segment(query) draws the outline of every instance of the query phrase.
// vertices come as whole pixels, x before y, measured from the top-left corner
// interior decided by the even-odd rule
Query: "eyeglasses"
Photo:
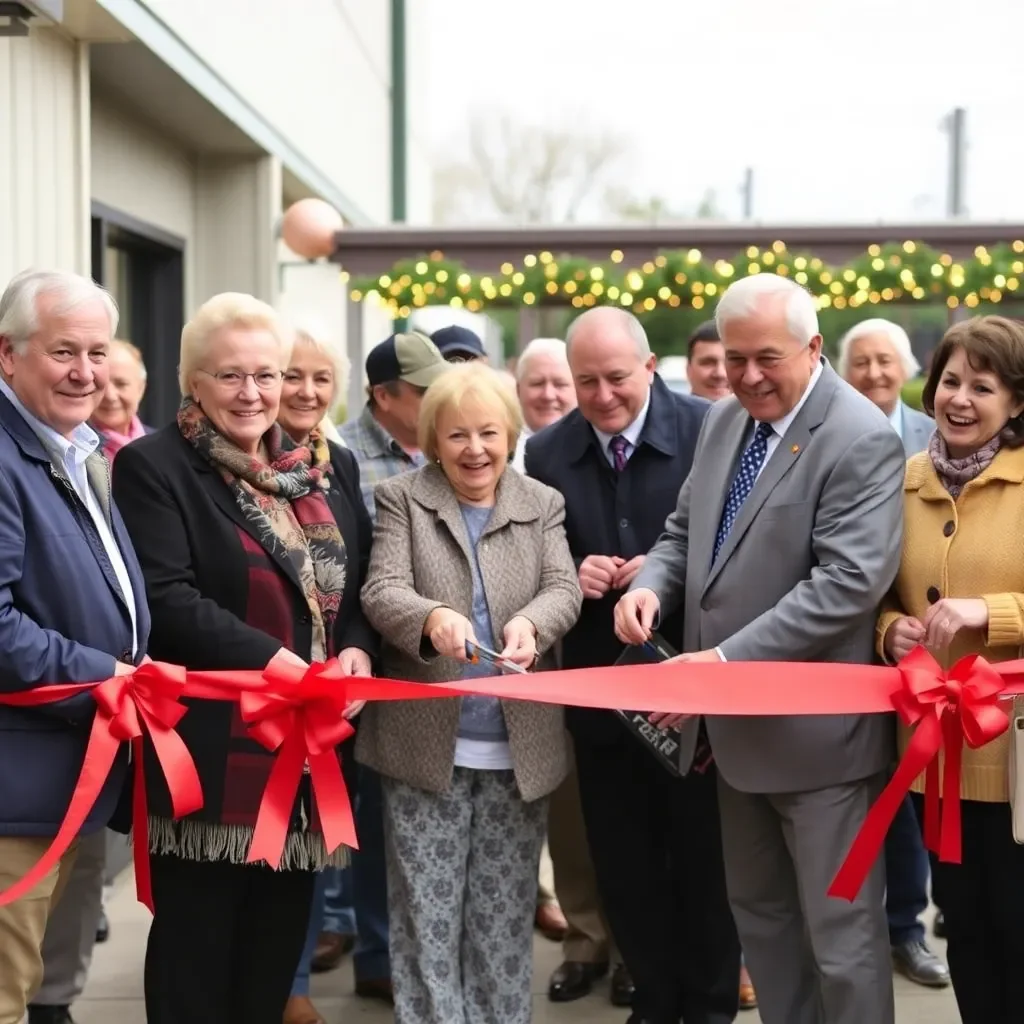
[[[198,371],[213,378],[217,385],[227,390],[240,390],[251,376],[256,387],[261,390],[267,390],[282,382],[284,375],[283,371],[273,371],[265,370],[253,373],[243,373],[239,371],[231,370],[212,372],[201,369]]]

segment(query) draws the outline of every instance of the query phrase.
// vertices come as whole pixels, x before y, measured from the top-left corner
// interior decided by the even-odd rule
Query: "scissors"
[[[491,663],[501,670],[521,674],[527,674],[527,670],[498,653],[471,641],[466,641],[465,647],[468,660],[473,664],[479,664],[481,660]]]

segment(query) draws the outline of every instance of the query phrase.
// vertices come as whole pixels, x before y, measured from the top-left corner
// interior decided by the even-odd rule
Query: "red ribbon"
[[[879,854],[889,828],[913,782],[925,771],[925,845],[945,862],[960,863],[962,855],[961,814],[961,772],[963,744],[975,749],[995,739],[1009,727],[1008,714],[999,704],[1000,697],[1009,692],[999,669],[1009,675],[1020,663],[1006,663],[995,668],[976,654],[959,660],[947,673],[924,648],[919,646],[898,665],[901,688],[893,696],[893,703],[904,723],[916,728],[893,777],[871,808],[845,860],[830,887],[828,894],[853,901]],[[939,750],[945,752],[940,805]]]
[[[133,821],[135,832],[134,853],[138,898],[152,911],[153,905],[148,855],[148,836],[145,786],[143,776],[143,733],[148,733],[168,785],[175,817],[185,816],[201,808],[203,801],[198,774],[186,746],[174,729],[188,708],[178,702],[186,686],[186,670],[172,665],[148,662],[128,674],[112,677],[98,684],[49,686],[23,693],[2,695],[0,703],[24,707],[52,703],[91,689],[98,705],[79,778],[65,817],[49,848],[35,866],[14,885],[0,895],[0,907],[14,902],[32,891],[58,864],[76,838],[110,774],[121,743],[130,740],[134,762]]]
[[[877,666],[801,663],[696,663],[602,668],[475,679],[471,683],[423,684],[345,675],[336,661],[304,668],[277,657],[263,671],[190,672],[157,662],[99,684],[50,686],[15,694],[0,694],[0,704],[28,707],[51,703],[93,689],[99,706],[83,766],[65,821],[47,854],[26,877],[0,896],[0,907],[27,893],[57,863],[80,829],[110,772],[120,741],[133,742],[135,857],[140,899],[152,910],[141,750],[143,733],[148,732],[169,787],[175,818],[192,813],[203,805],[195,767],[175,728],[186,710],[179,698],[237,701],[252,737],[277,755],[262,799],[248,860],[279,865],[304,764],[308,763],[328,851],[357,844],[352,811],[335,748],[354,731],[342,716],[348,701],[436,699],[481,694],[511,699],[599,708],[634,707],[696,715],[812,715],[885,713],[896,709],[915,732],[896,774],[870,812],[829,892],[852,900],[881,850],[887,829],[913,781],[926,770],[926,831],[930,846],[946,861],[960,857],[959,777],[963,742],[975,748],[996,738],[1009,724],[998,697],[1024,693],[1024,660],[991,665],[976,656],[962,660],[947,674],[924,649],[917,649],[897,669]],[[938,750],[946,749],[944,800],[939,808]]]
[[[304,767],[308,763],[327,852],[332,853],[342,844],[357,849],[354,819],[336,748],[355,731],[343,715],[347,703],[346,678],[336,658],[325,664],[316,664],[305,668],[275,656],[263,674],[268,687],[259,691],[243,691],[239,698],[241,718],[249,724],[248,733],[270,751],[277,751],[261,802],[247,862],[265,861],[277,869],[284,850],[288,828]]]

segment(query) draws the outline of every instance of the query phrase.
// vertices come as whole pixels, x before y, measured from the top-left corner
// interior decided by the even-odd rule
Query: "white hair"
[[[520,382],[525,375],[527,365],[532,358],[539,356],[549,356],[568,365],[567,347],[565,342],[557,338],[535,338],[527,344],[520,355],[516,364],[516,380]]]
[[[722,295],[715,312],[715,322],[720,336],[724,336],[724,325],[730,320],[746,319],[756,314],[764,299],[769,297],[782,296],[786,298],[785,308],[788,330],[795,340],[806,346],[812,338],[820,333],[815,301],[809,292],[791,279],[774,273],[767,272],[750,275],[731,284]]]
[[[251,295],[242,293],[221,293],[206,301],[182,330],[179,365],[179,385],[183,396],[191,393],[191,379],[198,369],[213,335],[224,327],[234,327],[262,329],[272,334],[279,343],[282,372],[288,367],[293,343],[293,333],[274,309]]]
[[[332,395],[332,405],[338,395],[345,394],[350,370],[350,362],[346,354],[339,347],[333,333],[324,321],[312,315],[303,314],[288,316],[288,322],[294,331],[294,346],[302,344],[310,347],[331,363],[334,375],[334,391]]]
[[[146,381],[148,376],[143,355],[140,349],[131,342],[125,339],[114,339],[112,343],[112,348],[117,348],[129,355],[138,366],[141,380]]]
[[[74,311],[91,302],[99,300],[108,314],[111,339],[116,332],[119,320],[117,304],[109,292],[87,277],[64,271],[45,271],[27,270],[12,279],[0,298],[0,335],[10,338],[16,351],[23,352],[29,341],[39,331],[38,299],[44,295],[53,295],[58,298],[51,312],[60,317]]]
[[[846,332],[840,340],[838,348],[837,369],[842,378],[846,378],[849,367],[850,351],[854,342],[869,335],[882,334],[888,338],[901,362],[906,377],[910,380],[919,374],[921,367],[913,352],[909,337],[903,327],[891,321],[881,318],[874,318],[860,322]]]
[[[307,345],[331,363],[333,371],[333,388],[327,411],[318,425],[326,439],[340,445],[345,446],[332,417],[332,413],[340,395],[344,395],[347,389],[351,365],[347,355],[341,351],[333,333],[324,320],[307,313],[289,315],[288,321],[294,330],[294,345]]]
[[[635,343],[637,354],[641,360],[647,360],[652,353],[647,335],[641,322],[630,312],[615,306],[597,306],[577,316],[567,327],[565,341],[567,358],[574,336],[591,321],[606,318],[618,320]]]

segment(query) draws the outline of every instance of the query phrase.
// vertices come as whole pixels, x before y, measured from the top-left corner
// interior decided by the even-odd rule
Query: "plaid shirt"
[[[374,488],[378,482],[424,465],[426,461],[421,453],[410,454],[386,431],[373,415],[368,403],[358,417],[345,423],[340,429],[341,438],[355,456],[359,465],[361,490],[364,502],[371,519],[375,520]]]

